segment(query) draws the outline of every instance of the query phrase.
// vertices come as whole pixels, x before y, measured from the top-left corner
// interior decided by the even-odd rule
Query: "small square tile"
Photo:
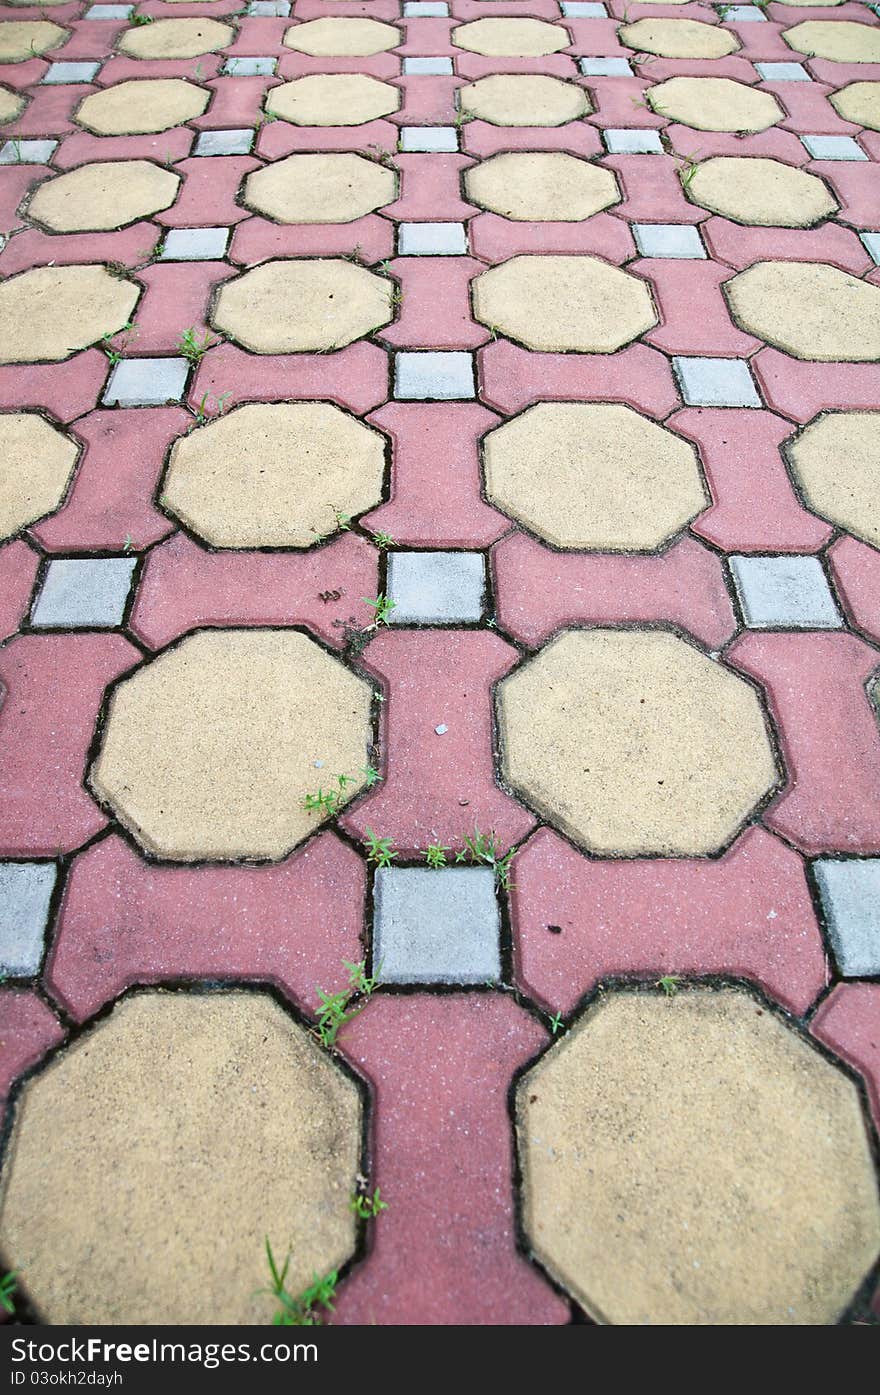
[[[170,229],[166,234],[160,260],[221,260],[225,257],[230,231],[228,227]]]
[[[400,148],[403,153],[426,152],[438,153],[458,152],[458,133],[455,127],[449,127],[401,127],[400,132]]]
[[[695,406],[717,406],[760,407],[761,403],[752,378],[748,364],[745,360],[730,358],[700,357],[673,357],[673,367],[680,383],[685,404]]]
[[[500,978],[500,919],[493,874],[490,868],[453,867],[436,870],[425,868],[383,868],[376,873],[374,893],[374,963],[384,983],[483,983]]]
[[[633,224],[633,231],[638,249],[644,257],[676,259],[705,259],[707,255],[696,227],[686,224]]]
[[[719,12],[723,8],[723,22],[741,23],[746,22],[766,22],[766,16],[758,5],[733,5],[731,6],[719,7]]]
[[[409,0],[403,6],[403,17],[449,17],[449,7],[447,3],[440,3],[435,0]]]
[[[116,4],[94,4],[87,9],[84,15],[85,20],[109,20],[128,19],[134,11],[134,5]]]
[[[755,66],[762,80],[768,82],[799,81],[811,81],[810,75],[800,63],[794,62],[756,62]]]
[[[58,140],[50,139],[6,141],[0,148],[0,165],[13,164],[48,164],[58,144]]]
[[[848,977],[880,974],[880,858],[839,860],[830,858],[814,861],[812,865],[818,886],[835,957],[842,973]]]
[[[289,17],[292,7],[288,0],[252,0],[247,6],[246,13],[253,17]]]
[[[254,131],[249,128],[230,129],[205,131],[198,136],[193,152],[195,156],[241,155],[250,153],[254,138]]]
[[[97,61],[91,62],[52,62],[41,80],[42,85],[79,84],[91,83],[100,69],[101,63]]]
[[[465,224],[455,222],[429,222],[427,223],[400,223],[398,230],[398,253],[405,256],[418,255],[438,255],[442,256],[461,255],[467,253],[467,242]]]
[[[43,585],[31,614],[31,624],[36,627],[66,627],[111,628],[122,623],[136,560],[135,557],[57,559],[49,562]]]
[[[404,57],[403,62],[403,75],[453,75],[453,60],[448,57]]]
[[[861,240],[869,254],[877,265],[880,265],[880,231],[863,231],[860,235]]]
[[[643,129],[618,129],[608,128],[603,133],[607,150],[611,153],[663,153],[663,147],[657,130]]]
[[[585,0],[561,0],[560,7],[563,16],[571,18],[608,18],[608,12],[605,5],[601,3],[590,3]]]
[[[224,75],[233,76],[263,76],[274,75],[277,60],[269,56],[262,56],[258,57],[227,57],[223,64],[222,71]]]
[[[394,396],[401,400],[460,400],[473,399],[476,395],[473,361],[470,353],[458,351],[404,352],[395,354]]]
[[[628,60],[624,58],[610,57],[580,57],[578,61],[581,73],[588,76],[633,76],[633,70]]]
[[[485,588],[484,560],[481,553],[442,551],[414,552],[390,552],[388,559],[388,592],[396,604],[391,616],[392,623],[439,623],[478,622],[482,617]]]
[[[813,159],[835,161],[867,161],[868,155],[851,136],[820,135],[801,135],[800,140]]]
[[[814,556],[782,556],[732,555],[729,559],[734,582],[746,625],[752,628],[828,629],[841,627],[842,621],[820,560]]]
[[[0,969],[5,975],[14,977],[35,975],[40,969],[51,899],[57,876],[55,863],[7,862],[0,864]]]
[[[114,366],[102,400],[105,405],[134,406],[160,405],[182,399],[186,385],[188,366],[186,359],[180,357],[124,358]]]

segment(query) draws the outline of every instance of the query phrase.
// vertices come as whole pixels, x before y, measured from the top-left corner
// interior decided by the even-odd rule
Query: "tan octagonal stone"
[[[819,417],[785,447],[787,457],[810,508],[855,536],[880,549],[880,412],[838,412]]]
[[[498,154],[468,169],[464,177],[466,195],[471,201],[512,220],[533,221],[566,221],[583,220],[619,201],[620,192],[613,172],[563,152],[519,153]]]
[[[623,1325],[794,1325],[835,1323],[854,1296],[880,1248],[880,1204],[869,1139],[856,1085],[797,1032],[743,989],[688,988],[668,998],[660,994],[617,989],[601,996],[517,1085],[516,1107],[526,1233],[538,1258],[597,1322]]]
[[[156,19],[149,25],[126,30],[119,44],[119,51],[138,59],[187,59],[223,49],[233,42],[235,32],[231,26],[210,18]]]
[[[758,262],[723,285],[733,317],[741,327],[797,358],[821,361],[872,361],[880,358],[880,288],[822,262]]]
[[[846,2],[846,0],[775,0],[775,2],[785,6],[804,8],[835,7]]]
[[[806,21],[784,31],[781,36],[791,48],[800,53],[843,63],[880,63],[880,30],[876,26],[847,21]]]
[[[646,96],[651,108],[659,114],[700,130],[722,132],[758,132],[768,129],[783,117],[784,113],[774,96],[727,78],[695,77],[674,77],[647,89]]]
[[[369,740],[370,686],[308,637],[293,630],[225,629],[194,633],[122,682],[113,692],[100,751],[88,779],[95,796],[111,808],[144,849],[182,862],[244,858],[281,860],[316,827],[318,814],[304,811],[303,801],[321,782],[315,775],[320,768],[353,776],[345,795],[350,798],[361,788]]]
[[[486,56],[513,57],[541,56],[557,52],[571,44],[571,37],[561,26],[530,18],[483,18],[455,27],[451,33],[452,43],[460,48]]]
[[[283,42],[286,47],[314,56],[368,56],[393,49],[403,42],[402,33],[391,25],[367,18],[325,17],[307,21],[287,30]]]
[[[36,413],[0,413],[0,540],[7,538],[57,508],[64,498],[78,454],[78,448],[73,441]]]
[[[713,59],[722,57],[739,49],[739,42],[731,32],[719,26],[686,19],[645,18],[620,28],[617,33],[621,43],[635,50],[669,58]]]
[[[643,551],[657,548],[686,525],[709,504],[693,446],[622,404],[541,403],[488,434],[484,442],[485,477],[488,500],[555,545],[564,548]]]
[[[183,124],[204,112],[210,96],[208,91],[190,82],[177,78],[161,79],[128,80],[87,96],[74,117],[79,124],[100,135],[143,134],[161,132]]]
[[[227,993],[139,993],[124,1000],[25,1085],[17,1110],[5,1166],[0,1240],[8,1253],[27,1257],[27,1289],[43,1321],[58,1324],[268,1324],[276,1305],[258,1289],[266,1282],[265,1238],[282,1262],[290,1246],[289,1290],[293,1293],[344,1262],[354,1250],[356,1231],[348,1200],[356,1187],[363,1111],[357,1086],[269,994],[239,991]]]
[[[832,215],[838,206],[824,182],[813,174],[770,158],[719,156],[699,162],[688,185],[687,193],[692,202],[739,223],[761,226],[810,227]]]
[[[352,221],[392,202],[397,194],[397,179],[393,171],[377,163],[351,153],[294,154],[249,175],[245,183],[244,202],[281,223],[335,223]]]
[[[597,629],[565,632],[498,686],[505,776],[530,804],[582,846],[603,855],[695,855],[715,852],[725,845],[776,781],[776,768],[758,695],[744,680],[672,634],[664,631]]]
[[[491,124],[499,126],[559,126],[581,117],[592,110],[588,95],[583,88],[550,76],[535,74],[498,74],[484,77],[459,89],[459,103],[461,110]]]
[[[256,353],[285,353],[336,349],[388,324],[392,320],[391,283],[343,259],[269,261],[222,285],[213,315],[214,327]]]
[[[211,544],[227,548],[282,547],[306,548],[338,528],[336,510],[351,518],[380,502],[384,476],[384,438],[331,404],[316,402],[245,405],[174,442],[160,503]]]
[[[24,108],[25,102],[22,96],[4,87],[0,87],[0,124],[5,124],[15,119]]]
[[[656,315],[647,285],[617,268],[590,256],[523,255],[512,259],[478,276],[472,283],[475,319],[532,348],[545,351],[572,351],[609,354],[656,324]]]
[[[138,288],[131,281],[110,274],[105,267],[96,265],[66,265],[34,268],[0,283],[0,363],[59,361],[123,328],[130,318],[138,299]]]
[[[880,82],[865,81],[851,83],[846,87],[830,95],[829,100],[840,115],[845,119],[872,130],[880,130]]]
[[[292,123],[305,126],[352,126],[366,123],[396,111],[400,104],[400,89],[370,76],[350,73],[308,75],[269,90],[266,109]]]
[[[59,175],[40,184],[28,204],[28,216],[57,232],[98,231],[119,228],[167,208],[174,202],[181,182],[178,175],[146,160],[120,160],[88,164]]]
[[[51,22],[39,20],[0,22],[0,63],[14,63],[23,62],[58,46],[68,37],[69,31]]]

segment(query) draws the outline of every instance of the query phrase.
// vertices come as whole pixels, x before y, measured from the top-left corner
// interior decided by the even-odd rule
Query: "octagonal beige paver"
[[[451,33],[451,41],[457,47],[486,56],[513,57],[541,56],[557,52],[570,45],[571,39],[567,31],[561,26],[530,18],[483,18],[455,27]]]
[[[306,636],[291,630],[225,629],[194,633],[125,680],[113,691],[101,749],[88,777],[91,788],[148,851],[182,862],[243,858],[281,860],[316,827],[318,816],[303,809],[304,797],[316,789],[316,769],[352,775],[346,794],[352,797],[364,783],[360,773],[367,759],[371,691],[368,684]]]
[[[845,63],[880,63],[880,30],[876,26],[847,21],[805,21],[783,32],[782,37],[793,50],[808,55]]]
[[[844,0],[775,0],[775,2],[788,7],[807,8],[814,8],[835,7],[847,2]]]
[[[98,231],[120,228],[169,207],[176,199],[180,183],[179,175],[146,160],[119,160],[84,165],[41,183],[31,198],[27,211],[30,218],[57,232]]]
[[[505,776],[530,804],[582,846],[600,854],[698,855],[715,852],[727,844],[758,803],[775,786],[777,774],[758,695],[744,680],[672,634],[660,631],[596,629],[564,632],[499,686],[498,699]]]
[[[612,352],[634,339],[658,322],[647,284],[595,258],[584,256],[543,256],[523,255],[512,259],[478,276],[472,283],[475,319],[532,348],[545,351]]]
[[[512,220],[529,221],[568,221],[583,220],[620,201],[620,192],[613,172],[563,152],[542,152],[530,153],[510,152],[496,155],[468,169],[464,177],[466,195],[472,202]]]
[[[400,89],[370,76],[350,73],[305,76],[269,90],[266,109],[294,124],[306,126],[356,126],[387,115],[397,110],[400,104]]]
[[[723,285],[734,320],[741,327],[797,358],[821,361],[872,361],[880,359],[880,288],[822,262],[758,262]]]
[[[156,19],[149,25],[126,30],[119,43],[119,51],[138,59],[186,59],[221,50],[232,43],[236,33],[232,27],[213,19],[201,18]]]
[[[110,274],[103,265],[66,265],[34,268],[0,283],[0,363],[59,361],[123,328],[130,318],[138,299],[139,289],[129,280]]]
[[[644,18],[618,29],[619,41],[634,50],[669,58],[710,59],[719,58],[738,50],[740,46],[734,34],[720,26],[687,19]]]
[[[344,259],[269,261],[222,285],[213,314],[214,327],[256,353],[285,353],[337,349],[392,321],[391,283]]]
[[[674,77],[647,89],[646,96],[653,111],[696,129],[720,132],[759,132],[767,129],[784,117],[782,109],[774,96],[727,78],[695,77]]]
[[[6,539],[58,507],[64,498],[78,456],[78,448],[72,440],[36,413],[0,413],[0,540]]]
[[[880,412],[835,412],[820,417],[786,445],[785,452],[808,505],[813,510],[860,539],[880,549]]]
[[[403,37],[400,31],[391,25],[367,18],[326,17],[307,21],[286,31],[283,42],[286,47],[314,56],[367,56],[390,50],[403,43]]]
[[[43,1321],[60,1324],[268,1324],[274,1311],[273,1299],[264,1295],[266,1237],[281,1260],[291,1250],[288,1280],[292,1294],[347,1260],[357,1235],[348,1200],[356,1187],[363,1112],[358,1088],[302,1028],[266,993],[153,993],[130,995],[26,1084],[18,1104],[5,1166],[0,1241],[8,1252],[27,1257],[27,1289]]]
[[[852,83],[829,96],[829,100],[840,115],[845,119],[872,130],[880,130],[880,82],[865,81]]]
[[[23,62],[58,46],[68,37],[69,31],[51,22],[42,20],[28,20],[26,21],[12,21],[0,23],[0,63],[14,63]]]
[[[526,1233],[538,1257],[595,1320],[624,1325],[777,1325],[834,1324],[851,1301],[880,1249],[880,1203],[870,1144],[857,1087],[798,1033],[743,989],[688,988],[671,997],[630,990],[611,990],[589,1007],[572,1028],[518,1083],[516,1105]]]
[[[244,200],[247,205],[283,223],[336,223],[353,221],[392,202],[397,195],[397,178],[392,170],[355,154],[334,152],[317,154],[295,154],[250,174],[245,183]]]
[[[483,442],[487,496],[492,503],[552,543],[562,548],[645,551],[657,548],[686,525],[709,504],[693,446],[622,404],[540,403],[490,433]]]
[[[161,132],[180,125],[203,113],[208,104],[210,94],[206,89],[179,78],[128,80],[87,96],[75,114],[77,123],[100,135],[143,134]]]
[[[461,110],[495,126],[559,126],[581,117],[593,110],[585,89],[554,77],[537,74],[498,74],[482,78],[459,89],[459,104]]]
[[[770,158],[721,156],[711,158],[697,164],[686,193],[692,202],[741,224],[763,226],[810,227],[834,214],[838,206],[824,182],[813,174]]]
[[[331,404],[316,402],[245,405],[174,442],[160,503],[214,546],[229,548],[274,547],[306,548],[338,528],[336,510],[351,518],[380,502],[384,476],[384,441],[381,435]]]
[[[4,87],[0,87],[0,124],[5,124],[17,118],[25,106],[25,99],[19,94],[11,91]]]

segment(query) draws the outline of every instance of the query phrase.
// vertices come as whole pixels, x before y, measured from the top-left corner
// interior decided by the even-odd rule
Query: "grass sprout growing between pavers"
[[[365,1220],[375,1219],[383,1211],[388,1209],[388,1203],[381,1198],[380,1189],[377,1185],[372,1196],[365,1192],[355,1192],[350,1199],[349,1207],[360,1219]]]
[[[320,999],[316,1035],[325,1049],[334,1046],[340,1030],[363,1010],[373,994],[382,984],[378,975],[370,976],[366,973],[365,961],[355,964],[343,960],[343,966],[348,972],[348,986],[330,994],[320,987],[316,990]]]
[[[208,350],[221,342],[219,338],[211,336],[209,330],[203,330],[200,335],[195,327],[190,327],[180,333],[176,346],[179,354],[192,364],[198,364]]]
[[[316,792],[305,794],[303,808],[308,812],[319,812],[325,817],[333,817],[348,799],[346,792],[348,785],[355,782],[358,777],[345,774],[336,774],[337,787],[326,791],[320,786]],[[381,778],[378,770],[374,766],[367,764],[360,772],[367,789],[372,788]]]
[[[15,1311],[15,1294],[17,1290],[17,1271],[12,1271],[3,1275],[0,1279],[0,1304],[7,1314],[13,1315]],[[378,1188],[376,1194],[378,1197]]]
[[[461,863],[468,861],[472,863],[481,863],[491,868],[499,885],[506,891],[510,889],[510,870],[515,853],[513,849],[501,857],[494,831],[488,835],[482,834],[476,826],[473,836],[465,836],[463,849],[456,854],[455,861]]]
[[[291,1257],[290,1250],[280,1268],[275,1259],[267,1236],[265,1242],[266,1255],[270,1273],[270,1285],[257,1291],[273,1297],[279,1306],[271,1321],[274,1326],[309,1326],[322,1325],[323,1320],[322,1311],[333,1313],[339,1272],[333,1269],[322,1277],[314,1273],[312,1281],[300,1294],[294,1296],[287,1291],[286,1283]]]

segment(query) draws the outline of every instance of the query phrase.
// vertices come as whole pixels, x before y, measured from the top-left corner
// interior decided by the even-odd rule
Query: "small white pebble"
[[[315,768],[319,769],[324,767],[324,760],[317,760],[313,763]]]
[[[441,724],[437,726],[436,725],[435,730],[436,734],[441,735],[447,733],[448,728],[446,724]]]

